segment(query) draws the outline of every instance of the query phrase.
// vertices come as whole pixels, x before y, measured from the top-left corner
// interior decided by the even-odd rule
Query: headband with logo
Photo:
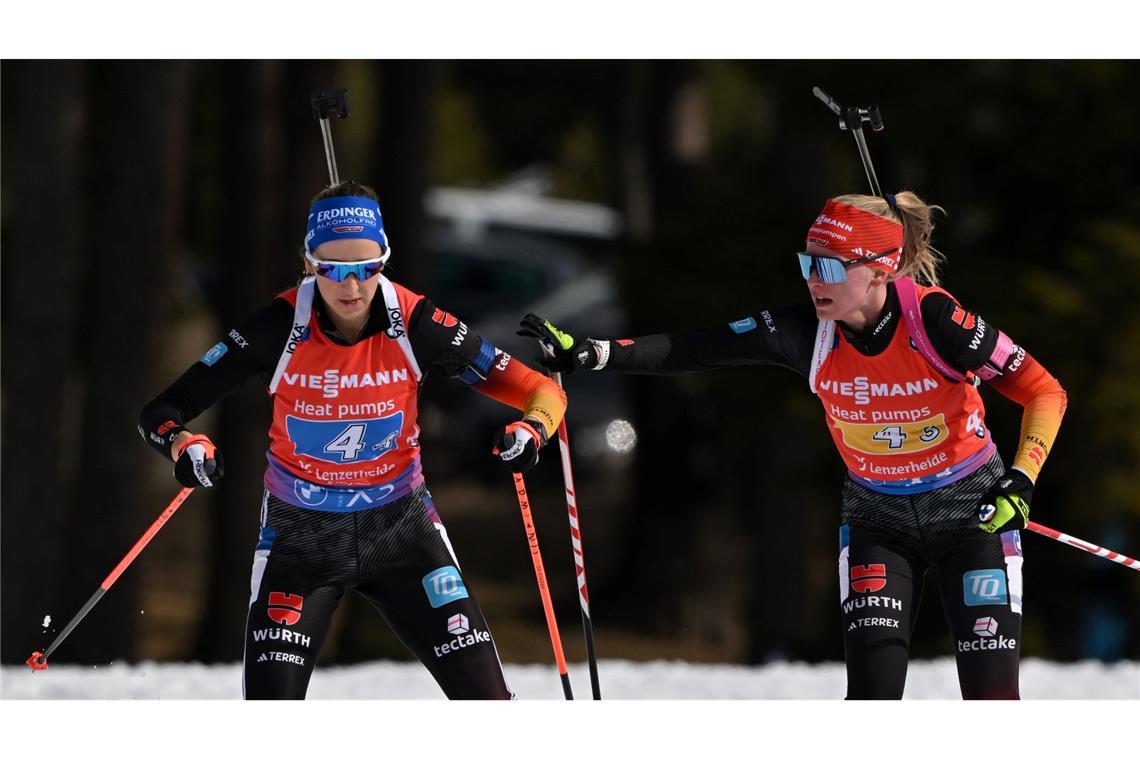
[[[379,244],[383,251],[382,258],[386,261],[391,252],[378,204],[369,198],[357,196],[336,196],[315,201],[310,207],[305,240],[305,250],[311,254],[323,243],[338,239],[357,238],[373,240]]]
[[[828,200],[820,214],[810,228],[807,235],[806,252],[814,255],[829,256],[848,260],[870,258],[866,265],[892,274],[898,271],[904,240],[904,227],[900,223],[834,200]]]

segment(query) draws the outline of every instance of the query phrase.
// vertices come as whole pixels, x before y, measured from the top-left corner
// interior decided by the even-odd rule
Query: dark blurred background
[[[880,104],[888,130],[868,138],[884,190],[912,189],[949,212],[934,241],[948,256],[943,285],[1029,349],[1066,386],[1070,404],[1059,438],[1035,491],[1034,519],[1133,556],[1140,552],[1140,309],[1140,191],[1136,62],[950,61],[351,61],[4,61],[2,68],[2,479],[0,660],[17,664],[53,638],[178,489],[169,465],[149,451],[134,429],[137,411],[245,315],[297,281],[308,200],[328,181],[320,136],[308,106],[311,91],[347,86],[352,118],[332,125],[341,175],[376,186],[394,251],[390,277],[432,298],[532,367],[537,349],[512,335],[516,320],[531,309],[572,330],[613,337],[723,323],[806,296],[793,254],[826,197],[867,189],[854,144],[810,92],[818,84],[844,104]],[[569,420],[597,645],[602,658],[670,658],[737,663],[842,659],[835,570],[842,470],[806,381],[783,369],[747,368],[673,378],[569,377]],[[240,660],[270,408],[263,386],[251,383],[196,421],[225,451],[227,475],[215,492],[194,494],[52,661]],[[505,661],[550,661],[549,642],[510,479],[488,455],[493,429],[515,413],[445,379],[425,387],[421,406],[426,478]],[[1124,568],[1027,533],[1024,657],[1140,659],[1140,581]],[[558,456],[553,446],[528,481],[569,658],[584,659]],[[338,611],[322,663],[409,657],[377,614],[351,595]],[[915,657],[950,655],[953,646],[930,577],[912,649]],[[989,424],[1007,461],[1017,442],[1021,408],[985,388]]]

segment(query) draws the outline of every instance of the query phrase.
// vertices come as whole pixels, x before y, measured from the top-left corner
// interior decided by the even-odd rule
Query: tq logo
[[[301,611],[303,604],[303,597],[296,595],[279,592],[270,592],[268,600],[268,617],[276,623],[286,625],[295,625],[301,618]]]

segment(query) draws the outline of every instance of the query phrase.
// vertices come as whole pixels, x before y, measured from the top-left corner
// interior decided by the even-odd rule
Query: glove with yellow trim
[[[539,359],[541,365],[552,371],[567,374],[579,370],[602,370],[609,359],[610,349],[610,341],[601,341],[590,338],[576,341],[571,335],[558,329],[548,321],[532,313],[528,313],[520,323],[520,329],[515,334],[525,337],[536,338],[552,346],[554,353],[553,357],[543,357]]]
[[[1024,472],[1012,467],[992,486],[983,498],[978,510],[979,528],[989,533],[1001,532],[1024,529],[1027,525],[1031,498],[1034,484]]]

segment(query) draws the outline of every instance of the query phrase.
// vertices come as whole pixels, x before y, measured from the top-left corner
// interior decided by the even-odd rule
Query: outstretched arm
[[[435,307],[426,297],[416,305],[409,323],[413,351],[430,366],[440,368],[447,374],[470,385],[481,394],[522,411],[522,419],[500,431],[494,442],[495,453],[517,471],[525,472],[537,462],[539,449],[553,436],[564,415],[567,403],[565,392],[549,378],[529,368],[472,331],[456,317]]]
[[[771,311],[766,310],[725,325],[666,334],[653,334],[634,338],[577,340],[536,315],[530,314],[523,320],[518,334],[545,340],[555,347],[555,356],[542,362],[547,367],[563,372],[582,370],[607,370],[628,373],[666,375],[757,364],[783,365],[807,378],[817,321],[810,304],[791,306]]]

